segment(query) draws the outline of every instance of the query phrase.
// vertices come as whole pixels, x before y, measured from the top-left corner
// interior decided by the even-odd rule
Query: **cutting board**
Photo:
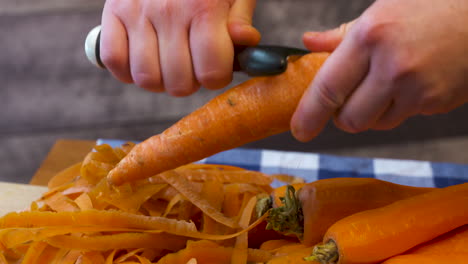
[[[13,211],[22,211],[30,207],[31,202],[41,197],[42,193],[46,192],[48,187],[42,186],[38,186],[23,184],[10,183],[0,182],[0,216]]]
[[[21,184],[0,182],[0,216],[13,211],[21,211],[29,208],[31,202],[39,198],[47,189],[46,185],[53,176],[62,170],[74,164],[83,160],[85,156],[92,148],[95,144],[95,141],[61,139],[56,141],[46,157],[32,178],[29,184]]]

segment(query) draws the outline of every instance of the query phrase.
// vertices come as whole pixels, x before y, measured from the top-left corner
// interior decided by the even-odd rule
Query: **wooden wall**
[[[60,138],[90,139],[105,138],[116,138],[141,140],[160,132],[178,119],[201,105],[219,92],[202,90],[193,96],[185,98],[173,98],[163,94],[152,94],[136,87],[122,84],[112,78],[107,72],[93,67],[85,58],[83,43],[87,33],[93,26],[99,24],[103,0],[16,0],[0,2],[0,78],[2,82],[0,90],[0,181],[28,182],[54,142]],[[389,144],[405,146],[406,142],[412,142],[436,138],[458,136],[468,131],[467,126],[462,124],[467,110],[460,109],[451,114],[430,119],[416,118],[398,129],[390,132],[368,132],[358,135],[349,135],[330,127],[315,140],[307,144],[301,144],[293,140],[288,133],[248,145],[252,147],[325,152],[342,154],[357,153],[362,156],[377,154],[384,156],[416,158],[421,157],[415,148],[397,156],[393,150],[385,152],[367,152],[373,146]],[[337,26],[356,17],[374,1],[368,0],[259,0],[254,23],[263,34],[262,43],[291,45],[301,47],[301,34],[307,30],[320,30]],[[236,75],[233,85],[247,79],[242,75]]]

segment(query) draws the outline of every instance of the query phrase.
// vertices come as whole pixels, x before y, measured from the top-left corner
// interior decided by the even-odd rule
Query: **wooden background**
[[[204,103],[219,92],[202,90],[193,96],[185,98],[173,98],[163,94],[153,94],[131,85],[124,85],[115,80],[106,72],[93,67],[86,59],[83,49],[83,43],[88,31],[99,22],[104,0],[0,0],[0,76],[2,83],[0,90],[0,181],[28,182],[55,141],[61,138],[85,139],[114,138],[141,140],[160,132],[180,118]],[[464,137],[468,131],[466,119],[468,111],[466,106],[446,115],[413,118],[397,129],[385,132],[367,132],[355,135],[347,134],[329,126],[319,137],[307,144],[298,143],[287,133],[247,145],[249,147],[319,152],[345,155],[418,159],[454,162],[468,162],[468,156],[464,152],[468,144]],[[254,23],[263,34],[262,44],[281,44],[302,47],[301,38],[302,32],[309,30],[321,30],[337,26],[356,17],[374,1],[365,0],[259,0]],[[233,85],[247,79],[242,75],[236,75]]]

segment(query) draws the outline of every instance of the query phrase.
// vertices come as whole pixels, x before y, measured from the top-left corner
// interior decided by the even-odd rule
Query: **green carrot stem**
[[[267,229],[272,229],[281,233],[288,235],[292,234],[296,236],[301,239],[303,235],[304,218],[301,204],[296,195],[296,191],[293,186],[288,185],[286,191],[285,197],[281,197],[280,199],[283,205],[279,207],[270,209],[269,217],[268,215],[267,220]]]
[[[331,240],[327,242],[328,243],[318,245],[314,247],[313,251],[311,256],[304,258],[304,260],[309,261],[316,261],[321,263],[322,264],[329,264],[336,263],[339,257],[338,250],[336,243]]]
[[[258,218],[262,217],[266,212],[272,208],[272,200],[270,196],[265,196],[261,197],[257,197],[256,211],[257,217]]]

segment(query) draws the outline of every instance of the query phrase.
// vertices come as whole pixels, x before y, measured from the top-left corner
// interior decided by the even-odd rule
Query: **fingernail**
[[[307,38],[314,38],[318,36],[319,34],[319,32],[306,32],[305,34],[304,32],[304,37]]]

